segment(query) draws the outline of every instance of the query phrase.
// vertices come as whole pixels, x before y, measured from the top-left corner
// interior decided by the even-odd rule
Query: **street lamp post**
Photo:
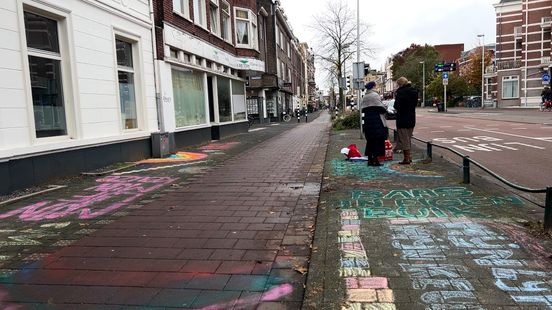
[[[425,107],[425,61],[421,61],[423,73],[423,80],[422,93],[423,91],[422,98],[421,108]]]
[[[484,66],[485,62],[484,45],[484,39],[485,35],[483,34],[479,34],[481,35],[477,35],[477,37],[482,38],[481,46],[482,48],[482,59],[481,61],[482,63],[481,68],[482,66],[481,81],[481,107],[484,108]]]

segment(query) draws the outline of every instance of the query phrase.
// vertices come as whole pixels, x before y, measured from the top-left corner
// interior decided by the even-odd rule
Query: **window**
[[[199,25],[205,28],[206,28],[206,17],[205,0],[193,0],[194,12],[194,22]]]
[[[175,112],[176,127],[183,127],[195,125],[205,124],[207,121],[206,117],[204,83],[203,73],[189,71],[185,71],[173,69],[172,74],[173,91]]]
[[[230,79],[218,76],[217,79],[217,88],[219,111],[219,122],[227,122],[232,121],[231,100]]]
[[[237,47],[256,49],[258,48],[257,35],[257,26],[256,15],[249,10],[235,8],[235,17],[236,39],[236,43]]]
[[[60,52],[58,32],[58,21],[28,12],[24,12],[24,18],[27,46],[31,87],[36,137],[40,138],[67,135],[67,128],[65,106],[63,92],[61,56]]]
[[[245,90],[245,86],[243,82],[235,80],[232,80],[232,99],[234,114],[234,120],[242,120],[246,118],[246,105]]]
[[[116,38],[116,45],[117,65],[119,89],[119,93],[122,121],[122,128],[127,129],[133,129],[137,128],[137,115],[135,91],[133,56],[133,47],[131,43]]]
[[[226,41],[231,43],[230,14],[230,8],[229,4],[225,1],[221,0],[220,4],[221,20],[221,37]]]
[[[216,35],[220,35],[219,12],[218,0],[210,0],[209,5],[210,26],[210,31]]]
[[[509,99],[518,98],[519,96],[519,80],[518,76],[504,76],[502,82],[502,98],[505,99]]]
[[[277,60],[277,77],[280,78],[281,78],[281,74],[280,61],[278,57]]]
[[[173,11],[176,12],[180,14],[186,18],[190,18],[189,7],[189,0],[173,0]]]
[[[275,26],[276,42],[277,46],[280,46],[280,33],[279,28],[277,22]]]

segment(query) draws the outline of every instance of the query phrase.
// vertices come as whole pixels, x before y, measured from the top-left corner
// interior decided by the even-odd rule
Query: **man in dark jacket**
[[[410,82],[405,77],[401,77],[396,81],[399,87],[396,92],[394,107],[396,111],[396,125],[398,136],[396,150],[402,150],[404,155],[403,161],[398,164],[409,164],[412,162],[411,151],[411,140],[416,121],[416,116],[415,111],[418,100],[418,91],[412,87]]]

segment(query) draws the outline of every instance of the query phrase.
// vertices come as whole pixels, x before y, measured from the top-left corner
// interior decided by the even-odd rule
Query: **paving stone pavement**
[[[415,152],[415,163],[410,166],[397,165],[399,157],[379,167],[369,167],[363,162],[346,161],[338,150],[352,143],[363,146],[357,131],[331,132],[326,162],[306,294],[303,309],[519,309],[552,309],[552,241],[534,237],[524,224],[543,219],[543,210],[484,178],[472,176],[472,184],[462,184],[462,169],[436,156],[431,162],[423,159],[421,151]]]
[[[0,248],[3,262],[0,272],[0,301],[3,309],[155,309],[178,308],[209,309],[297,309],[301,306],[325,155],[328,139],[329,115],[324,112],[320,118],[305,124],[282,124],[276,132],[269,126],[263,129],[271,134],[256,133],[242,139],[243,146],[231,156],[199,166],[190,166],[194,161],[180,163],[178,167],[155,165],[155,170],[142,165],[132,170],[91,180],[79,180],[65,189],[12,205],[0,215],[3,219]],[[216,146],[203,148],[209,155],[216,156],[219,151],[233,152],[229,148]],[[179,177],[177,171],[195,169],[196,174],[187,178]]]

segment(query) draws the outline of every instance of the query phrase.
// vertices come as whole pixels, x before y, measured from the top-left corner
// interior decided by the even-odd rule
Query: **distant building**
[[[464,50],[464,46],[463,42],[458,44],[447,44],[435,45],[433,46],[438,53],[439,55],[439,60],[442,62],[451,63],[455,62],[460,58],[462,53]]]
[[[551,59],[551,45],[552,1],[530,0],[503,0],[494,5],[496,14],[496,57],[495,66],[491,71],[496,71],[496,74],[488,74],[497,80],[497,103],[499,107],[517,106],[526,107],[537,107],[541,101],[540,93],[547,82],[543,82],[542,77],[545,73],[550,73]]]

